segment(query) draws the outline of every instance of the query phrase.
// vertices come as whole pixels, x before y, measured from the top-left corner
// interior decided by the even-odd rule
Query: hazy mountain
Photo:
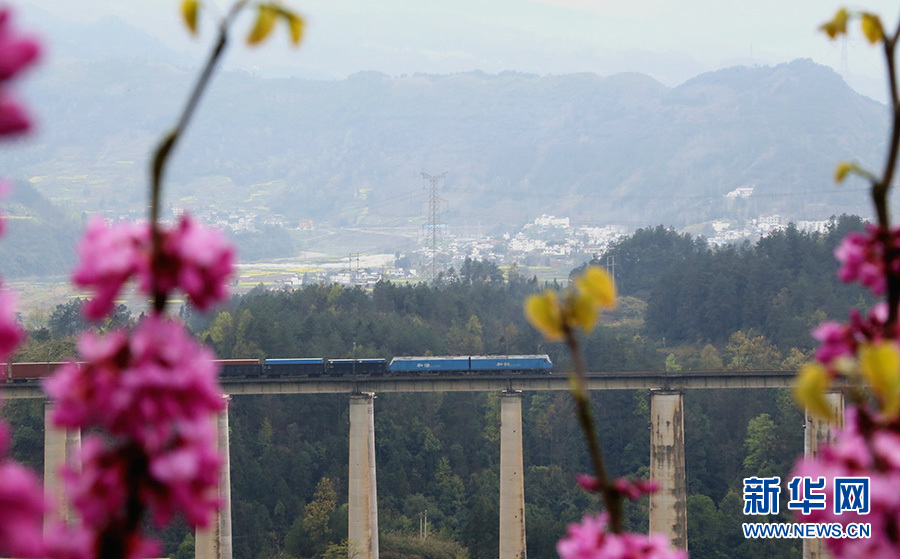
[[[854,92],[831,69],[800,60],[774,67],[739,67],[703,74],[673,89],[640,74],[535,76],[516,73],[390,76],[373,72],[358,73],[343,81],[273,80],[236,72],[219,75],[173,162],[167,199],[173,205],[247,207],[297,220],[311,218],[340,225],[422,223],[426,194],[420,172],[448,171],[442,196],[448,203],[443,220],[449,223],[515,224],[544,213],[570,216],[580,223],[670,224],[680,226],[720,217],[750,217],[774,211],[795,219],[823,218],[844,212],[870,214],[858,184],[838,189],[831,178],[835,163],[848,158],[875,165],[882,160],[887,111],[883,106]],[[44,126],[27,146],[0,154],[5,173],[32,180],[41,193],[77,209],[114,211],[143,207],[149,148],[171,122],[194,76],[173,66],[136,61],[60,62],[27,86]],[[750,199],[730,200],[723,195],[741,186],[755,187]]]
[[[66,276],[75,262],[74,243],[80,234],[80,216],[69,215],[40,195],[29,182],[20,182],[14,186],[3,200],[3,238],[0,244],[0,269],[5,277],[16,278],[31,276]]]
[[[36,6],[25,3],[16,15],[16,19],[22,21],[23,30],[38,29],[45,59],[70,59],[86,61],[94,61],[114,59],[125,60],[162,61],[169,63],[177,63],[183,59],[183,53],[177,53],[162,42],[115,16],[105,16],[93,22],[69,21]]]

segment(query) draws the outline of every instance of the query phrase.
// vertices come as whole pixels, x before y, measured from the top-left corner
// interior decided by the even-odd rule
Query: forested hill
[[[5,277],[16,278],[31,276],[66,276],[75,264],[74,244],[81,231],[82,220],[80,214],[67,213],[41,195],[33,185],[26,181],[18,181],[2,200],[2,217],[4,233],[0,247],[0,269]]]
[[[648,302],[645,323],[647,334],[676,343],[724,342],[734,331],[752,329],[766,336],[785,351],[793,347],[808,350],[814,344],[808,330],[827,319],[844,319],[852,306],[865,307],[872,303],[869,293],[856,285],[841,284],[836,278],[838,267],[833,251],[848,232],[862,229],[863,224],[857,216],[843,216],[833,221],[826,234],[804,233],[792,226],[769,234],[753,245],[710,247],[702,237],[695,238],[661,226],[640,230],[614,244],[597,262],[616,261],[616,280],[621,293],[640,297]]]
[[[851,158],[869,164],[881,156],[886,108],[852,91],[835,72],[804,59],[773,67],[737,67],[704,74],[672,89],[640,74],[533,76],[519,73],[391,76],[373,72],[361,72],[341,81],[260,78],[239,72],[218,75],[171,167],[171,204],[200,208],[212,205],[224,211],[245,206],[262,213],[341,225],[358,223],[402,223],[421,217],[421,171],[448,171],[442,195],[449,203],[445,221],[512,225],[545,213],[568,216],[582,223],[672,224],[677,227],[721,217],[752,217],[774,211],[796,220],[864,212],[857,192],[838,191],[831,182],[835,162]],[[0,155],[5,171],[21,178],[41,177],[40,191],[77,209],[118,211],[143,205],[148,152],[170,122],[193,77],[173,66],[136,60],[97,62],[61,60],[47,68],[27,87],[43,123],[33,141]],[[754,187],[754,196],[745,200],[726,199],[725,194],[739,187]]]

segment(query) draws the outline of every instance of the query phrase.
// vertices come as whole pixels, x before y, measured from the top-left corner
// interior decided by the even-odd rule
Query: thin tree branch
[[[159,263],[161,252],[161,238],[159,223],[163,175],[171,153],[193,116],[228,42],[228,30],[231,24],[248,0],[238,0],[220,22],[217,40],[188,98],[175,127],[164,136],[154,153],[151,171],[151,201],[150,216],[152,241],[151,260],[154,269]],[[166,309],[166,295],[155,284],[157,276],[153,273],[153,309],[160,314]]]
[[[612,532],[618,534],[623,532],[623,515],[621,495],[613,486],[608,477],[591,410],[586,387],[585,368],[578,340],[570,326],[566,324],[564,328],[565,339],[573,358],[575,366],[575,372],[571,378],[573,383],[572,392],[577,408],[577,415],[588,446],[589,453],[600,490],[604,505],[610,517],[610,528]]]

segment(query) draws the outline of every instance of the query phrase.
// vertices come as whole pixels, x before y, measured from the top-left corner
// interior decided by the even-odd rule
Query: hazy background
[[[479,69],[491,73],[509,70],[546,74],[593,72],[603,75],[624,71],[643,72],[672,87],[701,72],[737,65],[773,65],[802,57],[835,68],[860,92],[880,100],[884,98],[882,62],[877,52],[854,32],[845,47],[839,42],[831,42],[816,29],[842,4],[829,0],[758,1],[750,2],[695,0],[668,2],[661,0],[610,1],[600,0],[435,0],[421,1],[383,0],[376,2],[341,0],[313,0],[288,3],[305,15],[309,23],[307,39],[300,51],[286,51],[284,37],[258,49],[233,49],[225,65],[275,75],[338,80],[360,70],[378,70],[393,76],[418,72],[442,74]],[[119,51],[118,41],[129,37],[115,26],[115,17],[141,30],[178,53],[182,65],[195,65],[212,35],[212,11],[223,12],[230,4],[207,2],[210,9],[202,19],[201,37],[191,40],[178,19],[179,3],[174,0],[153,1],[117,0],[29,0],[22,15],[28,26],[46,34],[52,57],[66,57],[74,44],[106,40],[110,55]],[[864,7],[880,14],[891,28],[899,10],[895,1],[873,0]],[[91,36],[74,39],[65,24],[72,21],[103,23]]]

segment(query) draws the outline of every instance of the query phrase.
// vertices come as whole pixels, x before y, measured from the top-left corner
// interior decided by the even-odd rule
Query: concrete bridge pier
[[[826,401],[831,409],[838,418],[836,423],[830,423],[825,419],[811,415],[809,411],[805,411],[804,436],[804,456],[808,458],[814,458],[819,455],[820,449],[834,442],[835,429],[843,427],[844,400],[843,393],[839,392],[829,392],[825,394]],[[803,559],[828,559],[830,555],[821,539],[803,539]]]
[[[66,496],[59,470],[65,465],[72,467],[77,467],[77,454],[81,446],[81,429],[71,429],[55,427],[52,422],[53,407],[51,402],[45,400],[44,409],[44,426],[45,430],[44,457],[44,491],[56,509],[47,513],[44,525],[45,532],[49,530],[53,520],[68,522],[71,518],[70,504]]]
[[[522,431],[521,391],[508,390],[501,393],[500,404],[500,507],[499,559],[526,559],[525,507],[524,496],[524,477]]]
[[[651,437],[650,478],[659,483],[659,489],[650,496],[649,529],[651,533],[659,532],[669,536],[673,546],[682,549],[687,549],[686,471],[685,464],[683,411],[683,396],[681,392],[669,390],[652,390],[651,395]]]
[[[229,430],[228,408],[231,400],[231,396],[224,396],[226,403],[225,407],[214,419],[217,431],[217,449],[223,460],[222,466],[220,470],[219,493],[221,508],[212,520],[208,527],[195,530],[195,559],[233,559],[232,536],[231,497],[230,473]]]
[[[825,398],[827,403],[838,419],[837,423],[830,423],[826,419],[814,416],[807,410],[805,414],[804,435],[804,453],[806,457],[814,458],[818,456],[821,448],[830,444],[834,441],[834,429],[843,427],[844,399],[842,392],[827,392]]]
[[[348,559],[379,559],[376,474],[374,437],[374,393],[359,393],[350,395],[349,490]]]

